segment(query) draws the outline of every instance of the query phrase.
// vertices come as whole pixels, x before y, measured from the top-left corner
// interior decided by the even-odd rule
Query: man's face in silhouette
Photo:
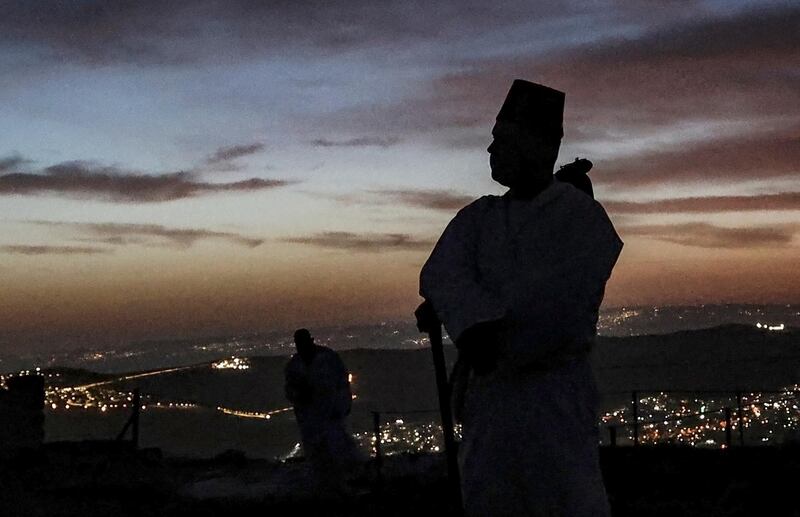
[[[493,179],[504,186],[517,190],[534,189],[547,184],[551,179],[560,144],[560,139],[547,138],[526,129],[518,124],[508,121],[497,121],[492,131],[493,140],[487,150],[490,154],[490,165]]]
[[[304,360],[308,361],[313,357],[315,349],[314,339],[308,331],[304,329],[302,329],[295,332],[294,337],[296,348],[298,353]]]

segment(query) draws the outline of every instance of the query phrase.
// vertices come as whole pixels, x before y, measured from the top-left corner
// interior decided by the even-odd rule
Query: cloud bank
[[[800,105],[800,79],[796,65],[800,58],[796,35],[800,20],[800,5],[785,4],[718,15],[707,13],[655,26],[625,37],[610,37],[586,44],[566,45],[542,53],[524,52],[460,61],[459,70],[434,76],[413,95],[394,104],[364,105],[335,112],[323,119],[330,123],[370,129],[375,132],[422,133],[452,147],[454,142],[489,141],[489,129],[513,79],[524,78],[566,91],[565,142],[577,146],[601,146],[607,156],[595,160],[593,175],[599,183],[632,188],[680,183],[725,182],[786,177],[797,173],[800,160],[800,113],[790,108]],[[644,137],[653,139],[631,152],[631,142]],[[702,128],[689,135],[686,126]]]
[[[111,249],[104,248],[77,246],[63,246],[41,245],[4,245],[0,247],[0,252],[5,253],[33,256],[44,255],[93,255],[110,253]]]
[[[686,223],[670,225],[641,225],[623,226],[619,228],[620,235],[624,238],[628,236],[635,236],[664,241],[687,246],[706,248],[722,248],[729,249],[785,247],[791,244],[796,230],[788,227],[782,228],[765,227],[745,228],[733,228],[716,226],[706,223]]]
[[[608,212],[619,214],[650,214],[673,213],[698,213],[760,211],[800,211],[800,192],[785,192],[785,193],[744,196],[720,196],[676,198],[650,201],[603,201],[603,205]]]
[[[365,48],[406,46],[410,44],[450,39],[516,25],[522,20],[534,20],[544,26],[549,20],[588,12],[587,7],[579,2],[560,1],[536,5],[520,0],[510,0],[500,10],[479,0],[444,0],[432,4],[415,0],[403,4],[362,0],[335,0],[327,2],[305,2],[234,0],[220,2],[213,0],[138,0],[61,2],[44,0],[36,2],[5,2],[0,5],[0,43],[38,50],[41,59],[62,60],[93,66],[120,64],[175,66],[213,61],[229,62],[232,55],[240,59],[284,54],[287,48],[310,54],[327,55]]]
[[[384,138],[378,137],[361,137],[355,138],[341,140],[317,139],[311,141],[311,144],[316,147],[379,147],[386,148],[395,145],[400,142],[400,139],[395,137],[388,137]]]
[[[455,193],[447,190],[426,190],[404,189],[369,190],[368,193],[385,202],[413,207],[443,211],[455,211],[465,206],[474,200],[475,198],[471,196]]]
[[[258,153],[264,150],[265,146],[263,143],[252,143],[250,144],[243,144],[224,147],[220,148],[206,159],[206,164],[213,165],[228,162],[239,158]]]
[[[178,172],[162,174],[145,174],[109,166],[104,166],[88,162],[73,161],[60,163],[35,172],[16,172],[0,175],[0,195],[37,195],[48,194],[81,199],[92,199],[128,203],[155,203],[171,201],[227,192],[249,192],[267,190],[285,186],[291,184],[288,180],[252,178],[243,181],[213,183],[199,180],[193,172]]]
[[[80,241],[117,246],[136,244],[151,246],[166,246],[182,248],[187,248],[202,240],[214,239],[228,241],[229,243],[250,248],[254,248],[264,243],[264,239],[255,238],[236,233],[213,231],[204,229],[184,228],[174,228],[153,224],[90,223],[63,222],[49,221],[23,221],[38,226],[57,228],[67,228],[82,236]]]
[[[325,248],[376,253],[394,251],[411,251],[430,250],[435,243],[431,240],[421,240],[407,234],[394,233],[380,234],[373,234],[369,233],[361,234],[346,232],[322,232],[310,236],[285,238],[283,242],[308,245]]]

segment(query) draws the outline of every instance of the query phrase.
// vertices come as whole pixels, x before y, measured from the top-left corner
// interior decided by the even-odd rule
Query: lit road
[[[83,389],[112,384],[119,382],[141,378],[171,373],[184,370],[200,368],[202,367],[207,368],[210,363],[203,363],[200,364],[163,369],[128,375],[104,381],[77,386],[74,386],[73,389]]]

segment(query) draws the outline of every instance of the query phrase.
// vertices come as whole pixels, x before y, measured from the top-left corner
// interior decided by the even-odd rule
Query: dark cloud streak
[[[608,212],[616,214],[651,214],[674,213],[701,213],[757,211],[800,211],[800,192],[785,192],[785,193],[744,196],[721,196],[676,198],[650,201],[603,201],[603,205]]]
[[[785,247],[789,245],[793,239],[796,229],[789,227],[765,227],[739,228],[721,227],[706,223],[685,223],[683,224],[643,225],[621,226],[618,230],[623,238],[631,236],[635,236],[659,240],[686,246],[706,248],[740,249],[745,248],[764,248]]]
[[[463,207],[473,201],[474,197],[456,193],[445,190],[426,190],[398,189],[396,190],[378,190],[368,191],[369,193],[384,199],[388,201],[413,207],[444,211],[455,211]]]
[[[262,143],[252,143],[230,146],[221,148],[207,158],[206,163],[212,165],[230,161],[262,151],[266,146]]]
[[[796,40],[796,28],[800,22],[800,7],[787,5],[779,8],[750,10],[723,17],[700,17],[694,20],[652,30],[637,38],[615,38],[541,55],[527,55],[465,63],[465,71],[444,75],[434,84],[435,95],[426,101],[411,105],[417,118],[431,120],[434,125],[473,126],[492,120],[510,82],[515,77],[524,77],[551,85],[567,92],[565,131],[569,139],[571,129],[587,131],[590,127],[650,128],[687,120],[718,118],[785,116],[787,107],[800,101],[799,80],[794,65],[800,58],[800,48]]]
[[[395,145],[400,142],[400,138],[392,137],[383,138],[377,137],[360,137],[342,140],[316,139],[311,141],[311,144],[316,147],[379,147],[386,148]]]
[[[356,49],[384,46],[399,46],[484,32],[518,24],[520,19],[534,19],[545,25],[552,18],[566,17],[586,11],[573,2],[559,1],[537,6],[522,0],[506,2],[502,10],[479,0],[445,0],[433,4],[417,0],[401,3],[348,0],[317,2],[230,0],[223,2],[212,0],[135,0],[62,2],[48,1],[0,3],[0,43],[36,49],[43,59],[57,59],[97,66],[122,63],[127,64],[169,66],[193,64],[212,61],[228,62],[233,54],[241,60],[258,56],[286,54],[286,48],[324,55]]]
[[[660,145],[630,158],[621,158],[605,163],[597,162],[595,175],[600,182],[638,185],[715,180],[730,181],[795,175],[800,158],[799,115],[790,108],[800,105],[800,81],[795,64],[800,61],[796,27],[800,26],[800,6],[787,5],[738,11],[724,17],[707,12],[675,23],[658,25],[636,37],[613,38],[538,54],[532,53],[463,61],[460,71],[441,75],[419,90],[418,96],[390,105],[367,105],[331,113],[329,123],[402,134],[424,134],[452,147],[452,142],[488,142],[489,130],[512,79],[520,77],[547,84],[567,92],[565,119],[566,142],[573,144],[605,142],[610,146],[657,133],[679,135],[687,124],[740,127],[740,134],[721,137],[710,129],[671,151]]]
[[[632,186],[644,186],[659,183],[676,183],[720,181],[738,181],[793,176],[800,170],[800,128],[795,126],[764,133],[740,134],[662,150],[655,149],[641,154],[600,163],[591,175],[602,183],[621,184]]]
[[[0,252],[6,253],[32,256],[47,255],[87,255],[106,254],[111,252],[112,250],[105,248],[74,246],[31,245],[5,245],[0,247]]]
[[[31,162],[16,154],[12,154],[5,157],[0,157],[0,173],[17,170],[19,166]]]
[[[222,183],[213,183],[197,180],[191,172],[182,172],[148,175],[85,162],[64,162],[44,169],[36,173],[12,173],[0,176],[0,195],[37,195],[46,193],[82,199],[94,199],[130,203],[154,203],[178,200],[223,192],[248,192],[271,189],[288,185],[289,181],[274,179],[253,178],[241,181]]]
[[[430,250],[433,246],[434,242],[430,240],[421,240],[407,234],[396,233],[378,234],[359,234],[347,232],[324,232],[305,237],[284,238],[283,242],[308,245],[325,248],[375,253],[395,251],[413,251]]]
[[[190,247],[200,240],[215,239],[226,240],[237,245],[253,248],[263,244],[264,239],[252,238],[236,233],[187,228],[174,228],[151,224],[95,223],[82,223],[47,221],[23,221],[32,224],[45,227],[66,227],[85,235],[93,236],[79,240],[86,242],[94,242],[112,245],[121,246],[132,244],[161,245],[166,242],[170,246],[182,248]]]

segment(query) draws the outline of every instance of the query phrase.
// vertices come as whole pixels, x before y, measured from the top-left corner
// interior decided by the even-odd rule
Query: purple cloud
[[[130,203],[156,203],[196,197],[224,192],[248,192],[264,190],[285,186],[291,183],[285,180],[253,178],[241,181],[220,183],[212,183],[198,180],[191,172],[180,172],[148,175],[85,162],[76,161],[62,163],[48,167],[35,173],[19,172],[0,175],[0,195],[30,195],[51,194],[82,199],[94,199]]]
[[[89,237],[80,239],[85,242],[92,242],[118,246],[133,244],[154,245],[166,245],[184,248],[188,248],[200,240],[215,239],[226,240],[237,245],[253,248],[263,244],[264,239],[254,238],[236,233],[189,228],[174,228],[151,224],[90,223],[80,223],[45,221],[24,221],[30,224],[47,227],[66,227]]]
[[[16,254],[32,256],[45,255],[90,255],[111,253],[111,249],[105,248],[74,246],[31,245],[5,245],[0,247],[0,252],[12,254]]]
[[[728,249],[747,248],[782,247],[788,246],[794,238],[795,228],[786,227],[782,228],[766,227],[740,228],[721,227],[706,223],[685,223],[683,224],[644,225],[619,226],[619,231],[623,239],[627,236],[636,236],[664,241],[687,246],[707,248],[724,248]]]
[[[382,234],[359,234],[347,232],[323,232],[309,236],[285,238],[283,242],[309,245],[317,247],[366,252],[412,251],[431,250],[434,244],[432,240],[417,239],[407,234],[392,233]]]

